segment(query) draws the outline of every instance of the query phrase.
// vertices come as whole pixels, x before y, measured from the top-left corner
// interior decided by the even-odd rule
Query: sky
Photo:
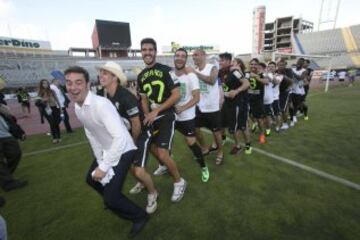
[[[317,30],[322,0],[303,0],[299,1],[281,0],[255,0],[251,1],[239,0],[154,0],[150,1],[140,0],[70,0],[55,1],[43,0],[0,0],[0,36],[28,39],[51,41],[52,50],[66,50],[70,47],[92,47],[91,36],[96,19],[126,22],[130,23],[132,49],[139,49],[139,41],[145,37],[152,37],[157,41],[159,49],[173,42],[188,46],[207,45],[218,45],[221,51],[227,51],[233,53],[250,53],[252,48],[252,13],[254,8],[263,4],[266,8],[266,22],[274,21],[278,17],[284,17],[288,16],[301,17],[306,20],[314,22],[314,30]],[[360,0],[341,0],[336,27],[342,27],[360,24]],[[323,20],[335,13],[336,0],[324,0],[327,5]],[[323,25],[321,29],[325,29],[332,26]]]

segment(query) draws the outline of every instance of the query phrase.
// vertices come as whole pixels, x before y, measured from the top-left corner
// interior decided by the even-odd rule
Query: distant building
[[[264,36],[265,22],[266,10],[265,6],[257,6],[253,11],[253,25],[252,30],[253,28],[252,39],[252,56],[254,57],[258,57],[261,53],[263,49],[264,43]]]
[[[265,25],[265,32],[263,52],[271,52],[276,50],[280,52],[292,53],[293,51],[292,38],[293,34],[312,32],[313,28],[313,23],[309,21],[305,20],[301,18],[295,18],[293,16],[278,18],[273,22],[267,23]]]

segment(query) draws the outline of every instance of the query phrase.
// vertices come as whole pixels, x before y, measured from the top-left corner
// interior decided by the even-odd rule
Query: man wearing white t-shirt
[[[203,136],[200,130],[201,127],[205,127],[212,131],[217,145],[218,146],[216,160],[216,164],[219,165],[223,163],[224,156],[223,153],[222,140],[221,127],[222,129],[221,116],[219,102],[220,101],[219,90],[219,86],[217,83],[217,79],[218,71],[214,65],[206,63],[206,55],[205,51],[201,49],[196,49],[193,54],[193,60],[196,67],[195,71],[194,69],[186,68],[195,73],[199,79],[200,91],[200,100],[197,106],[195,122],[196,126],[196,135],[197,139],[201,145],[203,153],[207,155],[209,147],[205,143]]]
[[[177,117],[175,127],[185,138],[187,144],[190,149],[198,162],[201,168],[202,176],[202,181],[206,183],[209,179],[209,172],[207,167],[204,161],[204,158],[200,146],[197,144],[195,134],[195,111],[196,105],[200,99],[200,92],[199,81],[195,73],[190,73],[186,74],[185,69],[188,55],[186,49],[180,48],[176,50],[174,58],[175,71],[175,75],[177,79],[180,84],[180,93],[181,97],[175,107]]]
[[[281,119],[280,115],[281,111],[280,112],[279,98],[280,92],[279,87],[281,82],[283,78],[283,75],[276,73],[276,63],[274,62],[270,62],[267,67],[268,71],[268,78],[270,79],[272,86],[271,90],[272,92],[272,100],[273,98],[272,107],[272,112],[276,122],[276,126],[275,128],[276,132],[280,132],[281,123]]]
[[[298,110],[303,109],[304,111],[304,119],[308,119],[307,114],[307,107],[304,103],[305,95],[304,83],[305,85],[307,82],[307,73],[306,69],[303,68],[304,59],[303,58],[299,58],[297,62],[295,67],[291,68],[294,75],[294,82],[292,88],[292,94],[293,108],[290,112],[290,116],[291,120],[290,126],[294,126],[297,121],[296,114]]]

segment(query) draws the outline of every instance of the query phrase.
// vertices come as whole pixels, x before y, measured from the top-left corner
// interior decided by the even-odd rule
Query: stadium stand
[[[360,67],[360,54],[359,50],[360,38],[360,25],[354,25],[354,26],[322,31],[306,33],[294,35],[293,40],[294,52],[298,54],[317,55],[326,55],[331,56],[332,64],[334,68],[347,68],[353,66]],[[321,67],[326,67],[329,61],[325,59],[316,60],[316,63]]]

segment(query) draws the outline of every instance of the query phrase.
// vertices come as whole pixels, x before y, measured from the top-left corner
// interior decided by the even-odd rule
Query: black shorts
[[[192,120],[182,121],[176,121],[175,125],[175,129],[179,131],[180,133],[186,137],[194,137],[195,135],[195,119],[190,119]]]
[[[232,134],[239,130],[244,131],[246,130],[248,117],[249,109],[248,103],[245,102],[237,104],[228,104],[225,102],[223,106],[223,125],[227,127],[230,134],[231,133]]]
[[[292,101],[295,108],[295,106],[298,107],[303,103],[305,99],[305,95],[295,94],[293,92],[292,97]]]
[[[280,110],[283,114],[285,112],[287,107],[289,103],[290,96],[290,92],[288,91],[283,91],[285,92],[280,92],[280,97],[279,102]]]
[[[272,116],[274,115],[272,107],[272,104],[264,104],[264,110],[265,116]]]
[[[195,123],[195,127],[198,128],[204,127],[207,128],[213,132],[217,132],[217,131],[221,130],[222,127],[221,112],[219,111],[207,113],[202,113],[197,107],[196,110],[196,114]]]
[[[140,167],[145,167],[148,159],[148,155],[150,147],[150,144],[154,144],[158,147],[168,149],[170,152],[174,135],[175,125],[175,113],[171,113],[165,115],[154,122],[151,126],[144,129],[140,135],[138,139],[136,144],[138,148],[134,157],[133,164]]]
[[[264,117],[264,110],[263,97],[258,95],[250,95],[249,102],[250,108],[250,112],[255,119],[259,119]]]
[[[272,104],[272,109],[275,116],[281,115],[280,114],[280,107],[279,100],[274,100]]]

